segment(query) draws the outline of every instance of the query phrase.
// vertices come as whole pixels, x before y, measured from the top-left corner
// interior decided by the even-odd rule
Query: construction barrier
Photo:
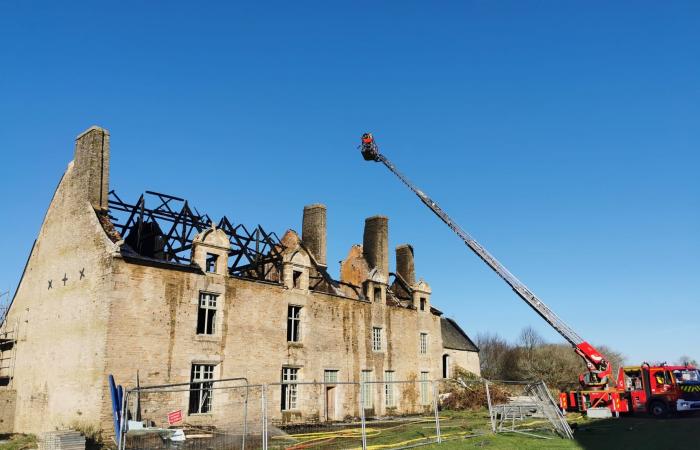
[[[141,387],[126,390],[122,402],[121,438],[118,445],[121,450],[160,449],[176,448],[181,450],[218,449],[353,449],[374,450],[395,449],[476,437],[495,432],[515,432],[543,438],[570,437],[570,430],[543,383],[490,382],[482,379],[416,380],[393,380],[389,372],[382,380],[364,379],[360,382],[342,382],[329,375],[324,381],[305,382],[297,380],[295,373],[290,371],[280,383],[252,385],[243,379],[211,380],[199,377],[202,381],[180,384]]]

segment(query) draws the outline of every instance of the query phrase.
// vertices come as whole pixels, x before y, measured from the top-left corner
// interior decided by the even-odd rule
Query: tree
[[[489,379],[502,379],[503,372],[504,358],[505,354],[513,347],[506,341],[495,333],[490,333],[479,333],[476,337],[476,343],[480,350],[479,356],[481,373],[482,377]]]

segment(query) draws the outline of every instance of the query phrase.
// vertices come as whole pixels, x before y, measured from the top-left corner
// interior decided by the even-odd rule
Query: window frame
[[[294,411],[298,409],[298,384],[293,382],[299,381],[299,367],[291,367],[283,366],[281,373],[281,411]]]
[[[428,345],[428,333],[424,332],[420,332],[419,337],[419,354],[422,355],[427,355]]]
[[[429,392],[430,380],[429,381],[430,375],[429,371],[421,371],[419,380],[420,384],[420,403],[422,406],[426,406],[430,404]]]
[[[374,406],[374,397],[372,389],[373,374],[373,370],[361,370],[360,375],[360,388],[361,404],[364,409],[372,409]]]
[[[297,305],[289,304],[287,310],[287,343],[297,343],[301,342],[301,312],[303,308],[301,305]],[[294,311],[296,311],[296,315],[294,315]]]
[[[383,331],[382,327],[372,326],[372,352],[381,352],[384,350],[383,339]]]
[[[391,370],[386,370],[384,373],[384,393],[385,399],[384,406],[387,408],[396,408],[396,396],[394,380],[395,371]]]
[[[218,364],[212,363],[196,363],[192,362],[191,366],[190,389],[189,394],[190,396],[188,404],[188,415],[192,415],[211,414],[213,410],[213,389],[214,372]],[[196,409],[192,407],[196,405]]]
[[[220,294],[211,292],[200,291],[197,306],[197,319],[196,334],[199,336],[214,336],[217,332],[217,326],[216,326],[218,307]],[[202,327],[200,332],[200,323],[202,323]],[[201,316],[203,316],[203,321],[201,320]]]

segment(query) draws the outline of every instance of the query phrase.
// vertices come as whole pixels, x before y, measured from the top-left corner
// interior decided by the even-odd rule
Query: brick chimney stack
[[[363,253],[370,269],[377,268],[384,278],[388,280],[389,268],[388,245],[388,218],[385,216],[374,216],[366,219],[365,224],[363,240]]]
[[[409,285],[413,285],[415,281],[414,252],[413,247],[408,244],[403,244],[396,247],[396,273],[403,278]]]
[[[74,162],[74,169],[79,180],[79,188],[85,195],[95,209],[99,211],[106,211],[108,207],[109,177],[109,163],[110,151],[109,140],[110,136],[108,131],[98,126],[93,126],[81,134],[76,138]]]
[[[327,265],[326,257],[327,239],[327,224],[326,226],[327,209],[325,205],[321,204],[314,204],[305,206],[303,211],[302,232],[302,242],[307,249],[311,252],[318,263],[326,268]]]

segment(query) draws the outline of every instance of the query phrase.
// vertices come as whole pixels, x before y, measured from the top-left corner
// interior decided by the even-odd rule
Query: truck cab
[[[677,411],[681,412],[690,411],[696,411],[700,410],[700,370],[693,366],[689,365],[671,366],[669,368],[672,372],[676,380],[680,393],[680,397],[677,401],[676,406]]]
[[[645,363],[640,366],[627,366],[619,369],[616,387],[621,392],[621,396],[627,401],[630,413],[648,413],[656,417],[661,417],[678,410],[689,410],[687,405],[682,402],[682,393],[675,372],[676,367],[667,365],[653,366]]]

